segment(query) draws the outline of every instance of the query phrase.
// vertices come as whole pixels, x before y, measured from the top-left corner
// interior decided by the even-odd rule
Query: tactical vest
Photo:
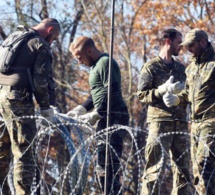
[[[14,66],[13,64],[14,69],[9,72],[5,73],[0,73],[0,85],[17,86],[32,88],[32,80],[33,79],[28,77],[30,76],[32,77],[32,73],[33,67],[37,57],[38,51],[39,46],[42,44],[48,47],[49,47],[45,40],[39,36],[39,33],[38,36],[34,37],[22,44],[20,48],[19,53],[16,58],[15,61]],[[29,70],[31,71],[29,73],[28,69]]]

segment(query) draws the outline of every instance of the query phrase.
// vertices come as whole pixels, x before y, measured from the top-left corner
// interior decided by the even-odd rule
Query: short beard
[[[174,56],[178,56],[179,54],[179,52],[175,52],[171,54]]]
[[[48,34],[45,38],[45,41],[50,45],[51,45],[52,33]]]
[[[204,53],[205,49],[200,45],[199,46],[198,52],[194,55],[195,57],[200,56]]]

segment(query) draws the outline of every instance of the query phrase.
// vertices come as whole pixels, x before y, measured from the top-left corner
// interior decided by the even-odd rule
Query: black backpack
[[[0,46],[0,72],[3,73],[9,72],[12,68],[16,57],[19,51],[20,46],[31,37],[37,35],[35,34],[37,33],[32,30],[30,30],[24,26],[20,25],[17,27],[18,30],[8,36],[3,42]]]

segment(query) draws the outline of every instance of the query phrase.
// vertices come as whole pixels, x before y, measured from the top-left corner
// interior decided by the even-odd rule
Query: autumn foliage
[[[173,0],[169,1],[165,0],[117,0],[115,4],[114,49],[113,54],[120,66],[122,78],[122,93],[128,107],[130,118],[130,126],[136,128],[145,129],[145,117],[147,107],[139,102],[136,96],[137,87],[140,70],[146,61],[156,56],[159,50],[159,45],[157,39],[161,30],[171,27],[178,29],[183,35],[192,28],[198,27],[208,32],[212,44],[214,44],[215,20],[215,2],[211,0]],[[110,52],[111,14],[111,1],[98,0],[94,1],[90,0],[75,0],[72,4],[66,0],[56,1],[58,0],[48,1],[5,0],[5,6],[11,7],[9,11],[2,10],[0,27],[0,33],[2,41],[18,24],[23,24],[31,26],[37,23],[42,19],[46,17],[54,17],[58,19],[62,28],[60,37],[52,46],[53,54],[54,58],[53,63],[54,73],[56,84],[57,101],[56,106],[64,113],[85,101],[89,94],[88,76],[89,70],[82,65],[78,65],[76,61],[68,50],[69,44],[76,37],[80,35],[86,35],[92,37],[95,41],[99,49],[108,53]],[[186,65],[188,64],[189,55],[186,50],[182,50],[178,59]],[[135,135],[137,136],[140,146],[144,141],[142,131],[137,131]],[[135,194],[135,190],[137,186],[133,185],[125,194]],[[50,155],[54,156],[53,148],[50,148]]]

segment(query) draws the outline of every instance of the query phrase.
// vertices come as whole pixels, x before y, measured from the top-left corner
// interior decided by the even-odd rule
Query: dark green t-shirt
[[[91,94],[93,102],[94,107],[98,109],[99,112],[106,113],[107,105],[107,99],[109,75],[109,58],[108,54],[104,53],[100,57],[90,69],[89,82],[91,90]],[[111,103],[111,110],[119,111],[121,109],[126,107],[126,106],[123,100],[121,90],[121,76],[119,67],[116,61],[114,60],[113,59],[112,72],[112,82]]]

